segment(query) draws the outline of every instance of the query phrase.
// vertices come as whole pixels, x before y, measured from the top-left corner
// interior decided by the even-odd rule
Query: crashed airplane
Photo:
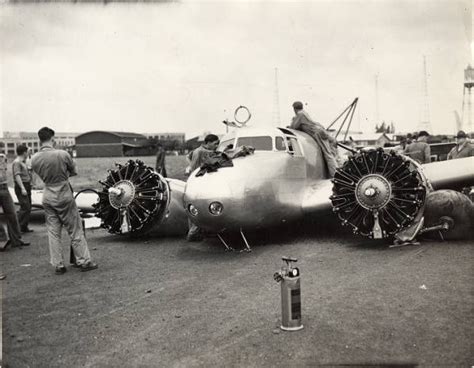
[[[85,193],[78,196],[78,207],[85,211],[93,211],[107,230],[114,234],[151,235],[185,234],[188,219],[207,232],[216,234],[225,246],[230,249],[223,236],[229,232],[240,232],[248,251],[250,247],[243,233],[248,230],[273,226],[310,217],[316,218],[332,211],[342,224],[351,227],[355,233],[372,239],[391,238],[400,243],[411,241],[420,233],[435,231],[445,237],[459,238],[472,233],[474,221],[474,207],[468,197],[450,190],[474,185],[474,157],[421,165],[409,158],[393,151],[386,152],[382,148],[356,151],[340,145],[351,152],[349,158],[337,171],[334,178],[329,178],[321,149],[313,138],[303,132],[285,128],[258,129],[242,126],[222,137],[218,152],[231,147],[235,151],[244,146],[254,147],[255,153],[232,159],[231,166],[203,173],[198,169],[191,174],[187,182],[163,177],[140,161],[130,161],[109,171],[106,179],[100,182],[103,188],[95,194]],[[36,205],[40,196],[38,192],[33,194]]]

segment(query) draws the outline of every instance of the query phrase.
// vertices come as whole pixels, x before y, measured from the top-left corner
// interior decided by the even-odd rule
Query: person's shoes
[[[19,243],[11,245],[13,246],[11,247],[18,247],[29,246],[30,244],[29,242],[25,242],[21,240],[20,239]]]
[[[71,264],[71,267],[76,268],[81,268],[81,265],[77,264],[78,263],[75,263]]]
[[[66,267],[62,266],[57,266],[55,270],[55,274],[59,275],[63,274],[67,271]]]
[[[84,272],[96,269],[98,268],[98,264],[94,263],[93,264],[92,260],[81,265],[80,268],[81,272]]]
[[[8,247],[9,246],[11,245],[11,241],[9,240],[7,240],[0,248],[0,252],[1,252],[5,251]]]
[[[29,233],[34,232],[34,230],[27,228],[25,229],[21,229],[21,232],[24,233]]]

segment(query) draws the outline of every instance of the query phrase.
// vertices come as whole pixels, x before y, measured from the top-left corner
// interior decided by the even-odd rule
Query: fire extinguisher
[[[281,283],[281,304],[282,318],[281,329],[287,331],[296,331],[303,328],[301,314],[301,297],[300,276],[300,272],[298,268],[292,266],[292,262],[297,262],[297,258],[282,257],[282,260],[286,262],[286,266],[282,267],[281,271],[274,273],[274,280]]]

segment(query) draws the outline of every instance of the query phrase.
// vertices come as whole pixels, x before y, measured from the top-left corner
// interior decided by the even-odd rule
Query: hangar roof
[[[95,130],[97,131],[89,131],[81,134],[76,137],[77,138],[87,134],[96,133],[103,133],[112,134],[117,136],[121,138],[145,138],[147,137],[142,134],[128,132],[108,131]]]

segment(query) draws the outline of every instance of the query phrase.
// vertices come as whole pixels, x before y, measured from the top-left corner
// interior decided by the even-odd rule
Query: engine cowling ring
[[[354,232],[370,238],[386,238],[392,236],[411,225],[424,205],[426,195],[430,188],[429,184],[423,174],[421,166],[408,157],[393,152],[387,153],[380,147],[379,149],[361,150],[349,158],[342,167],[337,170],[333,180],[333,194],[330,198],[333,206],[333,211],[337,214],[343,225],[348,225],[352,227]]]
[[[103,187],[99,194],[99,202],[94,205],[97,217],[101,218],[102,222],[101,226],[114,234],[129,233],[133,235],[144,235],[163,219],[167,212],[170,200],[170,192],[168,184],[165,179],[152,168],[147,166],[140,160],[130,160],[124,165],[116,164],[116,168],[108,171],[108,175],[105,181],[99,181]]]

